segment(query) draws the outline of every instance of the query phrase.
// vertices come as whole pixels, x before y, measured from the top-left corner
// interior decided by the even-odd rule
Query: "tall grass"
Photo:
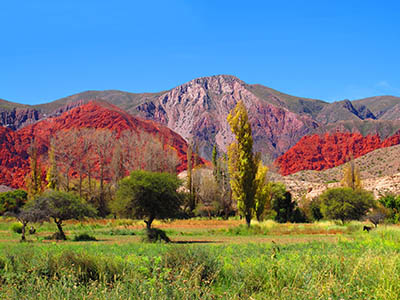
[[[400,229],[394,227],[386,228],[382,227],[369,233],[353,233],[350,238],[342,238],[336,243],[317,242],[286,245],[263,244],[219,245],[214,244],[202,245],[126,244],[118,245],[94,243],[78,244],[55,243],[9,244],[0,244],[0,278],[1,284],[0,299],[301,299],[398,299],[400,292]],[[267,223],[256,225],[272,230],[276,225]],[[328,224],[318,225],[327,229],[338,224]]]

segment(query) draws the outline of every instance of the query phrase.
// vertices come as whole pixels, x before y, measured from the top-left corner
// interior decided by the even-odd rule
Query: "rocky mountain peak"
[[[299,138],[298,134],[304,135],[317,126],[308,115],[301,116],[294,113],[285,108],[276,106],[265,100],[260,98],[250,91],[245,83],[236,77],[228,75],[215,76],[198,78],[175,88],[165,93],[154,101],[146,102],[136,107],[137,113],[145,118],[154,120],[163,124],[182,135],[185,139],[195,144],[199,149],[200,155],[210,159],[212,150],[215,143],[221,151],[226,151],[227,145],[233,141],[233,135],[226,120],[229,113],[235,106],[238,101],[243,101],[248,109],[250,122],[252,123],[256,150],[265,153],[272,157],[276,157],[284,152],[296,143]]]

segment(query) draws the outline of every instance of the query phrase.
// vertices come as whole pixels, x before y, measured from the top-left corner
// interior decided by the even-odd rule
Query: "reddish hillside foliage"
[[[338,166],[348,161],[352,157],[357,158],[377,149],[400,144],[400,132],[382,141],[378,135],[371,135],[363,136],[358,133],[342,133],[338,132],[333,134],[317,135],[304,136],[299,142],[276,160],[275,163],[279,169],[282,175],[287,175],[295,173],[302,170],[323,170]]]
[[[82,106],[75,108],[56,117],[46,119],[32,125],[27,126],[17,131],[13,131],[4,127],[0,127],[0,184],[11,186],[16,188],[23,187],[25,183],[25,178],[29,171],[29,156],[27,152],[33,138],[38,149],[39,158],[42,162],[43,168],[46,163],[49,146],[51,138],[60,132],[65,131],[84,128],[105,129],[115,132],[118,138],[122,132],[127,130],[137,133],[147,133],[161,140],[161,142],[176,151],[180,161],[177,172],[183,171],[186,167],[187,163],[186,159],[187,143],[181,136],[166,127],[151,121],[144,120],[133,116],[118,108],[108,103],[92,101]],[[201,163],[206,162],[201,159]]]

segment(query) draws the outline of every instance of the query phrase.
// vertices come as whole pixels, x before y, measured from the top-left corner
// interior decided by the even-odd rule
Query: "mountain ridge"
[[[331,103],[321,100],[292,96],[258,84],[248,84],[233,75],[216,75],[197,78],[168,90],[157,93],[130,93],[116,90],[96,91],[88,91],[62,98],[52,102],[28,107],[29,111],[23,111],[16,107],[14,112],[2,110],[0,102],[0,125],[10,124],[14,130],[58,114],[88,102],[91,98],[104,100],[113,104],[134,115],[163,124],[179,134],[198,149],[201,155],[210,159],[213,146],[217,145],[219,151],[225,151],[228,144],[234,140],[226,120],[227,115],[240,99],[246,104],[253,130],[255,150],[262,152],[265,161],[271,161],[284,154],[306,135],[332,133],[339,131],[344,132],[359,133],[363,135],[376,134],[384,139],[400,130],[400,97],[388,96],[379,96],[356,100],[343,100]]]

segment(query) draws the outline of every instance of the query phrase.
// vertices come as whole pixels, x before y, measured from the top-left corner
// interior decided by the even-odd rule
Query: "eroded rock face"
[[[220,150],[225,151],[228,144],[232,142],[234,138],[226,119],[229,113],[235,106],[238,101],[242,100],[248,109],[249,119],[252,125],[255,150],[269,155],[274,158],[282,154],[292,146],[303,136],[318,126],[309,116],[296,114],[284,108],[275,106],[257,97],[246,88],[246,84],[234,76],[216,76],[196,79],[178,87],[160,96],[158,100],[142,104],[136,108],[138,113],[145,118],[154,120],[163,124],[174,130],[188,140],[193,142],[199,146],[200,155],[210,158],[213,145],[217,144]]]
[[[24,109],[16,108],[18,109],[6,110],[0,110],[0,125],[7,127],[14,130],[18,129],[26,125],[35,123],[42,117],[42,113],[35,109]]]
[[[400,132],[382,141],[378,135],[370,135],[364,136],[359,133],[343,133],[337,132],[332,134],[304,136],[299,142],[283,155],[278,158],[275,162],[279,169],[282,175],[287,175],[295,173],[302,170],[325,170],[342,164],[353,158],[359,157],[379,148],[389,147],[400,143]]]
[[[39,121],[44,119],[61,115],[62,113],[70,110],[76,107],[83,105],[85,103],[82,101],[77,101],[75,102],[66,104],[58,108],[53,111],[47,112],[41,109],[33,108],[15,108],[10,110],[6,109],[0,109],[0,126],[4,126],[13,130],[17,130],[22,128],[28,125],[33,124]]]
[[[143,132],[148,133],[161,140],[172,148],[176,150],[181,163],[177,171],[181,171],[186,169],[187,162],[186,158],[187,144],[183,138],[168,128],[152,121],[144,120],[133,116],[112,105],[106,103],[90,102],[89,103],[72,109],[63,113],[59,116],[45,119],[16,131],[0,126],[0,184],[16,188],[23,187],[25,183],[25,178],[29,171],[29,164],[28,149],[34,139],[38,149],[39,160],[45,161],[49,147],[51,137],[60,131],[67,131],[71,129],[83,128],[106,129],[119,133],[126,130],[133,131],[139,133]],[[200,163],[206,162],[200,158]]]

